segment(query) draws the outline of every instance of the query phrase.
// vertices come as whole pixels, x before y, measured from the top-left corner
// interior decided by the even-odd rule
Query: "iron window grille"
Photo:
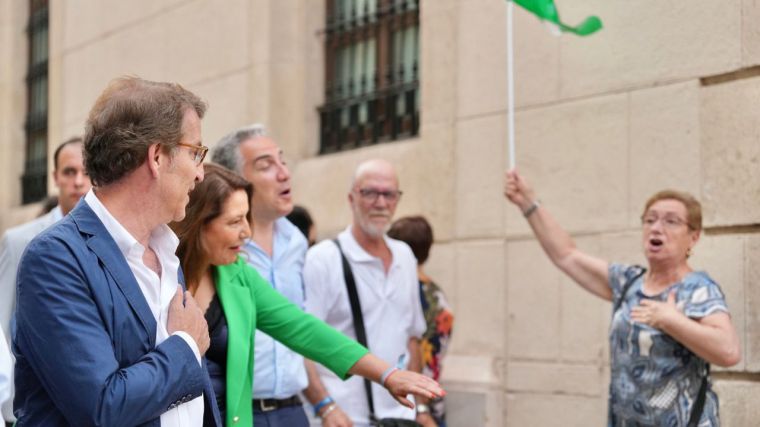
[[[419,131],[420,103],[418,70],[419,48],[419,0],[327,0],[327,14],[325,36],[326,61],[325,104],[318,109],[320,117],[320,154],[328,153],[417,136]]]
[[[25,123],[26,143],[24,172],[21,178],[22,184],[22,203],[26,204],[41,200],[47,196],[47,123],[48,101],[48,51],[49,45],[48,20],[48,0],[30,0],[30,10],[27,31],[29,46],[29,65],[26,79],[27,91],[27,113]]]

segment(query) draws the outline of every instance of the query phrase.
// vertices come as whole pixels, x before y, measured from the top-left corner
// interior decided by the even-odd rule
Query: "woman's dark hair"
[[[149,146],[160,142],[164,152],[171,154],[182,137],[182,125],[185,113],[189,109],[195,111],[199,118],[203,117],[207,107],[204,101],[178,84],[174,83],[148,81],[137,77],[124,77],[113,80],[96,101],[86,121],[83,153],[84,157],[84,164],[93,186],[104,186],[119,180],[140,166],[146,159]]]
[[[392,225],[387,236],[403,241],[409,245],[418,261],[418,265],[422,265],[428,258],[430,249],[434,240],[432,228],[425,218],[421,216],[408,216],[396,220]]]
[[[253,187],[246,179],[227,169],[212,163],[205,163],[204,168],[205,179],[196,185],[194,189],[190,194],[190,199],[186,209],[186,216],[182,221],[170,223],[170,226],[177,235],[180,241],[177,251],[189,290],[194,291],[198,284],[203,273],[203,266],[207,264],[208,254],[204,253],[201,237],[205,225],[220,215],[224,204],[233,192],[244,189],[250,202],[253,192]]]

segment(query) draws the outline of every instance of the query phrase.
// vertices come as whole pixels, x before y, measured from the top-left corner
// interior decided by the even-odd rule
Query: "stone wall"
[[[437,240],[427,270],[446,290],[456,315],[455,330],[443,380],[450,392],[451,426],[585,426],[605,423],[609,363],[606,337],[611,307],[580,290],[547,261],[520,214],[501,195],[506,160],[506,5],[500,0],[424,0],[421,6],[421,129],[419,138],[318,157],[318,106],[323,102],[323,2],[314,0],[217,0],[123,1],[72,0],[51,2],[50,146],[81,130],[89,108],[110,78],[125,74],[180,82],[206,99],[211,106],[203,125],[204,143],[211,145],[233,127],[254,122],[266,123],[291,160],[296,199],[313,211],[322,238],[330,237],[350,222],[347,195],[350,174],[359,160],[384,156],[398,165],[404,195],[397,215],[424,213],[433,223]],[[760,288],[750,285],[760,282],[760,120],[760,7],[755,0],[628,0],[556,1],[564,19],[571,23],[597,13],[606,27],[591,38],[553,37],[542,24],[522,10],[515,10],[517,164],[547,207],[572,234],[581,248],[611,260],[641,263],[639,215],[646,197],[662,187],[676,187],[693,193],[703,201],[706,230],[693,258],[693,267],[706,270],[723,286],[743,345],[743,361],[736,367],[715,373],[725,426],[750,426],[758,416],[753,398],[760,390]],[[0,228],[22,220],[32,208],[19,208],[24,99],[23,36],[25,9],[16,0],[0,0],[0,175]]]

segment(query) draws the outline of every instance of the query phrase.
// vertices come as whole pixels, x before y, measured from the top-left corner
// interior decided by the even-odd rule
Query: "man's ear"
[[[167,158],[163,154],[159,143],[154,143],[149,146],[148,150],[148,154],[146,160],[150,172],[153,177],[156,178],[159,176],[159,168],[162,162],[167,161]]]

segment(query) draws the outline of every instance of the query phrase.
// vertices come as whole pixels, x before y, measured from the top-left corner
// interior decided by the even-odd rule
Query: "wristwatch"
[[[430,413],[430,407],[426,404],[417,404],[416,407],[416,413],[419,414]]]

